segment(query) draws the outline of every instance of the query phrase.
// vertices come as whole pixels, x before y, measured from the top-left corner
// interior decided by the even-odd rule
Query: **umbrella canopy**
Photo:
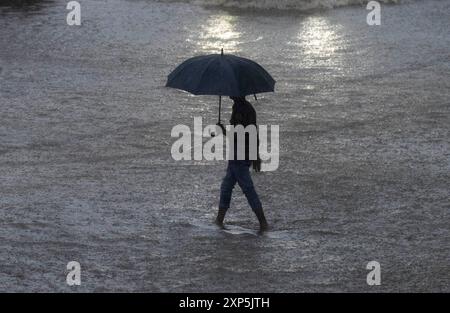
[[[241,96],[265,92],[274,92],[275,81],[265,69],[255,62],[251,60],[233,55],[227,54],[223,54],[223,49],[221,54],[213,54],[193,57],[183,62],[169,74],[166,86],[187,91],[195,95]]]

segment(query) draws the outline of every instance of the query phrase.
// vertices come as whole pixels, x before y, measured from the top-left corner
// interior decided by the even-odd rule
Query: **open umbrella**
[[[229,54],[224,54],[222,49],[220,54],[212,54],[193,57],[184,61],[169,74],[166,86],[187,91],[195,95],[219,95],[219,115],[218,119],[220,124],[221,106],[221,96],[244,96],[254,94],[256,99],[256,93],[269,92],[274,92],[275,81],[265,69],[254,61],[244,58]]]

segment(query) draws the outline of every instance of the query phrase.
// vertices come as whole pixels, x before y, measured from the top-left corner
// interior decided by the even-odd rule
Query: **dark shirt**
[[[243,100],[244,101],[234,102],[232,109],[231,119],[230,120],[230,124],[234,126],[241,125],[245,128],[249,125],[253,125],[257,126],[256,121],[256,112],[250,102]],[[249,142],[250,142],[248,132],[245,135],[245,160],[250,160],[249,149]],[[235,132],[234,137],[234,157],[237,161],[237,135]],[[259,137],[257,134],[257,155],[259,155]]]
[[[245,127],[252,124],[256,126],[256,112],[253,107],[248,101],[245,100],[241,102],[236,102],[233,104],[231,117],[230,122],[230,124],[235,126],[238,125],[242,125]]]

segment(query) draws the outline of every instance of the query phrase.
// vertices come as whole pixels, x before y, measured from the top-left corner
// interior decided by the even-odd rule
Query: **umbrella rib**
[[[226,60],[229,66],[227,66],[227,69],[229,72],[231,67],[232,78],[233,76],[234,80],[233,80],[236,85],[234,89],[239,90],[239,86],[237,76],[234,68],[235,67],[230,65],[230,61],[233,62],[231,58],[228,55],[226,59]],[[230,88],[231,91],[234,88]],[[235,95],[238,96],[240,95]],[[230,95],[231,97],[231,94]]]
[[[255,62],[251,60],[245,58],[241,58],[243,61],[244,62],[248,64],[252,64],[256,66],[256,68],[261,75],[264,80],[270,85],[275,84],[275,81],[271,76],[262,66]],[[266,80],[270,77],[271,81]]]
[[[268,72],[257,63],[253,61],[241,57],[237,57],[237,61],[250,65],[256,70],[258,71],[259,75],[267,84],[273,88],[273,86],[275,82]],[[249,94],[256,93],[260,93],[259,88],[256,87],[253,79],[249,81],[252,85],[253,89],[256,92],[252,92]],[[233,60],[234,65],[239,63],[237,62],[236,63],[234,59]],[[270,82],[266,79],[271,78],[272,82],[271,80]]]
[[[234,60],[230,58],[229,61],[230,59],[231,63],[233,63],[235,66],[231,66],[232,70],[234,74],[234,78],[235,77],[237,78],[238,76],[236,72],[236,69],[239,67],[235,65],[238,63],[234,61],[236,60]],[[237,87],[238,91],[239,89],[239,83]],[[235,80],[238,81],[238,79]]]
[[[215,58],[213,57],[211,57],[211,61],[210,59],[207,64],[202,71],[200,76],[199,76],[200,78],[198,82],[197,83],[196,89],[194,90],[198,90],[203,77],[203,75],[206,71],[213,61],[215,61]],[[213,55],[212,55],[210,56],[215,56]]]

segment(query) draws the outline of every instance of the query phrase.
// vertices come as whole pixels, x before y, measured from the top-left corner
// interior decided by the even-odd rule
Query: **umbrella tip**
[[[223,55],[223,48],[221,48],[221,55]]]

